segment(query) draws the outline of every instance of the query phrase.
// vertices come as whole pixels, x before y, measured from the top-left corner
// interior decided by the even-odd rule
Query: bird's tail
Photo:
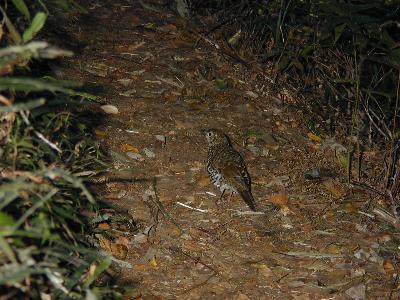
[[[256,211],[256,204],[251,192],[247,190],[241,190],[243,191],[238,191],[243,200],[244,200],[251,210]]]

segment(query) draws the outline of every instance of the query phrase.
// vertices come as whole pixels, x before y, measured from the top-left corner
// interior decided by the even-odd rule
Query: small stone
[[[147,148],[144,148],[143,150],[146,156],[150,158],[154,158],[156,156],[154,152]]]
[[[139,161],[143,161],[144,159],[142,155],[138,153],[128,152],[126,154],[129,158],[134,159]]]
[[[126,190],[122,190],[118,193],[117,198],[119,199],[123,198],[127,193],[127,191]]]
[[[134,89],[130,89],[132,90],[128,90],[124,92],[118,94],[125,97],[130,97],[136,94],[137,91]]]
[[[258,94],[255,93],[251,91],[246,91],[245,95],[251,97],[249,98],[257,99],[259,97]]]
[[[164,143],[166,142],[166,137],[163,135],[155,135],[156,139]]]
[[[119,113],[118,108],[112,105],[103,105],[100,107],[105,113],[110,114],[117,114]]]
[[[365,284],[359,284],[359,285],[352,287],[345,292],[348,296],[355,300],[364,300],[366,297],[366,289]]]

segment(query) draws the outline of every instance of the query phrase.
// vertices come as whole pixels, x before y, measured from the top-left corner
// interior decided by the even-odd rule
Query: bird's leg
[[[232,196],[234,192],[232,191],[229,198],[229,203],[231,200]]]
[[[221,194],[220,199],[219,197],[219,201],[221,201],[226,190],[224,189]]]

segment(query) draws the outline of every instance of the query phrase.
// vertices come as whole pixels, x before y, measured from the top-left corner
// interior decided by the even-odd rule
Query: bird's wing
[[[224,179],[231,183],[234,187],[240,190],[250,190],[250,178],[246,170],[244,165],[237,164],[232,162],[228,163],[225,162],[224,164],[220,163],[215,166],[219,171],[222,175]]]

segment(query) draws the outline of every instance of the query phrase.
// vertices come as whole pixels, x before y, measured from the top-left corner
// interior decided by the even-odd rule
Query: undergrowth
[[[400,184],[400,173],[398,166],[400,129],[399,110],[400,64],[400,5],[398,1],[344,1],[340,0],[298,1],[285,0],[273,1],[238,0],[223,1],[211,0],[202,1],[192,0],[192,13],[215,16],[217,25],[202,33],[206,36],[222,35],[232,50],[241,55],[248,61],[257,60],[271,67],[276,85],[281,80],[289,81],[296,87],[298,95],[303,95],[304,101],[301,106],[312,113],[303,114],[309,117],[310,130],[314,131],[323,129],[331,134],[344,136],[349,153],[356,152],[360,158],[365,147],[376,147],[386,153],[384,162],[385,174],[376,180],[384,183],[380,188],[393,201],[399,196]]]
[[[71,52],[62,50],[47,43],[33,40],[45,25],[54,3],[66,9],[75,9],[79,6],[73,1],[34,1],[12,0],[0,5],[3,20],[0,30],[0,103],[0,294],[0,299],[112,299],[118,297],[117,293],[106,287],[96,287],[96,281],[101,273],[111,265],[111,258],[100,254],[88,241],[93,229],[92,220],[96,217],[99,206],[85,184],[85,179],[97,170],[105,168],[102,155],[92,136],[93,129],[68,109],[94,101],[97,97],[74,90],[69,83],[43,76],[29,76],[30,73],[41,74],[35,61],[70,56]]]

